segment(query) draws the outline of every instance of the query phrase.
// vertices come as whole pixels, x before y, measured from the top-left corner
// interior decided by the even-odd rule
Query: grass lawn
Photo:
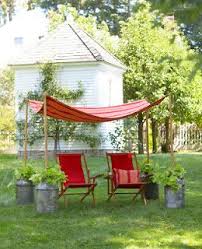
[[[99,179],[96,194],[97,203],[95,208],[91,207],[91,198],[86,199],[83,204],[79,203],[78,196],[74,197],[70,197],[68,207],[65,208],[61,199],[59,210],[53,214],[37,214],[33,205],[24,207],[15,205],[15,186],[7,187],[13,176],[13,170],[21,164],[14,156],[4,155],[0,155],[0,249],[61,249],[100,249],[154,249],[202,249],[202,154],[194,154],[177,154],[177,161],[186,167],[187,172],[186,179],[186,208],[177,210],[165,209],[163,201],[163,193],[162,188],[160,201],[150,201],[147,206],[144,206],[141,200],[137,198],[136,202],[131,202],[131,196],[118,196],[109,202],[106,202],[106,183],[104,179]],[[92,173],[100,173],[106,171],[106,162],[105,158],[100,158],[92,157],[87,159]],[[152,159],[162,164],[169,163],[169,155],[155,155]],[[40,166],[43,162],[39,160],[34,163]],[[142,156],[137,159],[141,160]]]

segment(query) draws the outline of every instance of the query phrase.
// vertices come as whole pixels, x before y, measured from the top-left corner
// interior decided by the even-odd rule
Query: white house
[[[78,82],[81,81],[84,88],[84,95],[77,105],[90,106],[108,106],[122,104],[123,102],[123,95],[122,76],[125,69],[124,65],[116,58],[107,51],[86,33],[73,23],[63,23],[54,31],[50,33],[39,42],[36,47],[31,50],[27,51],[24,55],[17,59],[12,64],[15,70],[15,85],[16,97],[20,94],[25,93],[29,90],[37,88],[40,81],[40,71],[38,65],[45,62],[50,61],[58,64],[57,78],[61,85],[70,89],[76,89],[78,86]],[[64,142],[60,145],[60,149],[64,151],[69,150],[86,150],[90,148],[86,144],[77,142],[70,144]],[[98,130],[106,138],[111,129],[113,129],[113,123],[109,122],[100,124]],[[104,141],[98,149],[101,150],[113,149],[109,141]],[[29,148],[32,151],[43,151],[43,142]],[[49,150],[53,150],[53,141],[49,141]],[[20,152],[23,148],[19,148]]]
[[[49,22],[44,13],[41,10],[37,9],[35,10],[27,11],[23,11],[14,17],[12,21],[7,23],[0,28],[0,69],[5,67],[8,64],[13,61],[13,59],[20,55],[23,50],[27,50],[35,46],[38,41],[44,36],[48,33],[48,26]]]

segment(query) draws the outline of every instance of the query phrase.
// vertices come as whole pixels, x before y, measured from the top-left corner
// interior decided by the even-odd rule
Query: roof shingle
[[[99,44],[91,37],[87,33],[83,31],[74,23],[70,24],[66,22],[58,26],[56,30],[50,33],[39,42],[37,46],[23,54],[22,56],[13,61],[12,65],[27,65],[32,64],[43,63],[46,61],[50,61],[54,63],[69,62],[90,62],[103,61],[121,68],[125,69],[125,66],[115,57],[111,54]]]

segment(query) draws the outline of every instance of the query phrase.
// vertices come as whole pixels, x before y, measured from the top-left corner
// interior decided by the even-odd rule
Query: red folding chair
[[[137,159],[135,153],[134,154],[130,153],[106,153],[108,166],[108,200],[110,200],[112,196],[115,196],[115,194],[132,194],[134,195],[133,199],[135,199],[140,194],[145,204],[145,206],[147,202],[145,196],[145,182],[141,181],[140,175],[140,171],[138,165]],[[118,189],[133,189],[138,190],[134,193],[130,192],[117,192]],[[133,162],[135,162],[136,167],[134,170]]]
[[[59,196],[59,197],[64,196],[64,202],[66,203],[65,199],[65,195],[83,195],[81,199],[81,203],[89,194],[92,194],[93,203],[95,206],[95,201],[94,190],[97,184],[95,179],[101,175],[95,175],[97,176],[90,177],[90,172],[87,166],[86,159],[84,154],[75,154],[59,153],[61,154],[57,154],[57,156],[61,170],[65,173],[66,177],[66,181],[62,184],[61,185],[61,190]],[[72,189],[76,189],[78,188],[85,188],[87,192],[73,193],[66,193],[67,190]],[[84,167],[86,171],[86,178],[85,176],[83,168]]]

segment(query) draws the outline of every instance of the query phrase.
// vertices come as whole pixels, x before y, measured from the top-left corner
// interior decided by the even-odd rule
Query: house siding
[[[58,66],[57,77],[58,81],[62,86],[72,90],[78,89],[78,82],[81,82],[84,89],[84,94],[80,100],[70,104],[84,106],[106,106],[122,104],[123,102],[122,70],[104,63],[96,63],[92,65],[81,64],[77,65],[63,64]],[[18,110],[19,99],[19,95],[25,95],[28,91],[33,90],[39,85],[41,78],[38,67],[34,66],[22,67],[24,66],[16,68],[15,82],[16,100],[16,115],[17,119],[24,118],[24,112]],[[114,129],[115,122],[109,122],[105,123],[99,124],[97,129],[99,134],[101,134],[104,140],[98,150],[111,150],[112,148],[111,144],[108,138],[108,133]],[[61,140],[59,149],[64,151],[69,150],[90,150],[90,148],[87,144],[80,142],[72,142],[68,143]],[[44,148],[43,142],[41,142],[29,147],[29,150],[43,150]],[[49,138],[48,149],[51,151],[54,147],[53,141]],[[18,151],[22,151],[23,147],[18,147]]]

